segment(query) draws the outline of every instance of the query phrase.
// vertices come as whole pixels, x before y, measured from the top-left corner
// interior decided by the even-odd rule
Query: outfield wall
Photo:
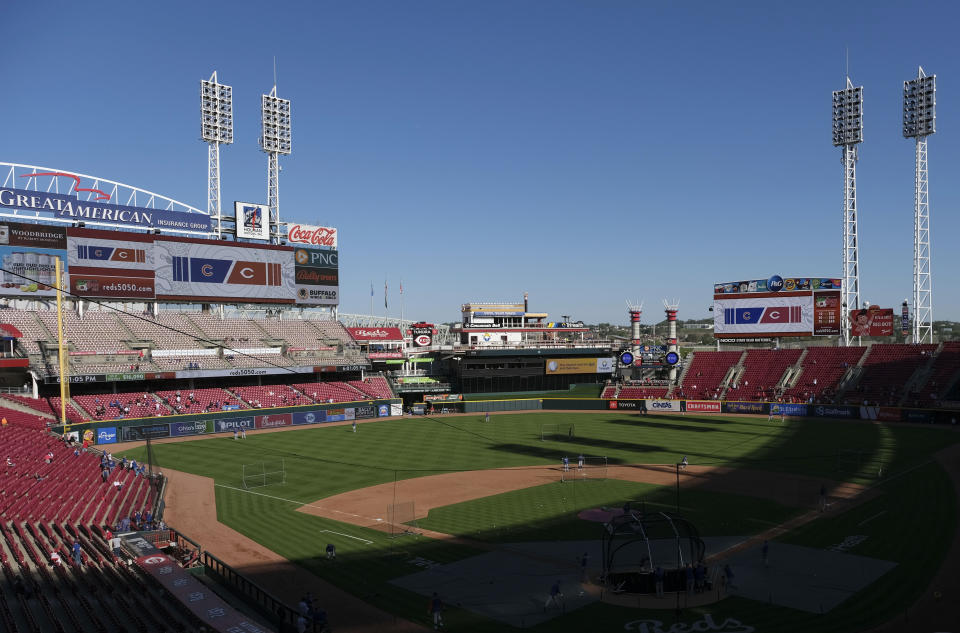
[[[91,421],[66,426],[69,432],[78,432],[79,437],[101,444],[171,437],[192,436],[231,432],[242,429],[249,430],[315,425],[341,421],[359,420],[402,415],[402,401],[398,399],[374,399],[368,400],[264,409],[242,409],[204,413],[104,421]],[[64,431],[64,426],[56,426],[51,429],[60,434]]]

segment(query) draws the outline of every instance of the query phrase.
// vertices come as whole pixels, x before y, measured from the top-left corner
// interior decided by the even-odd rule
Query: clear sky
[[[714,282],[786,276],[841,276],[842,183],[841,151],[831,145],[831,91],[844,87],[847,48],[851,79],[865,87],[865,137],[858,169],[862,298],[884,306],[897,305],[912,293],[914,145],[900,133],[902,81],[916,76],[918,64],[938,77],[938,130],[929,143],[934,318],[960,319],[959,250],[960,86],[956,3],[805,2],[449,1],[333,2],[24,2],[4,4],[0,55],[3,83],[1,159],[91,174],[142,187],[205,209],[206,148],[199,140],[199,82],[214,71],[234,89],[236,143],[221,151],[223,203],[266,200],[266,156],[258,151],[259,97],[273,86],[273,56],[278,57],[279,96],[292,99],[293,155],[281,159],[281,218],[340,228],[341,312],[369,313],[371,281],[376,289],[375,312],[382,315],[384,277],[390,284],[390,315],[399,315],[398,285],[403,280],[406,318],[454,321],[463,301],[530,299],[531,308],[585,320],[627,323],[624,299],[645,300],[645,323],[662,318],[662,298],[678,298],[681,318],[705,318]]]

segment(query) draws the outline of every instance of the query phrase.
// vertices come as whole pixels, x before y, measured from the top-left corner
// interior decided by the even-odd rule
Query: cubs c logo
[[[93,252],[95,258],[100,258],[102,255],[102,249],[95,249]]]
[[[203,276],[208,277],[212,277],[213,273],[213,266],[209,264],[203,264],[200,268],[200,272]]]
[[[752,319],[752,315],[751,312],[746,311],[742,313],[742,318],[744,321],[748,321]]]

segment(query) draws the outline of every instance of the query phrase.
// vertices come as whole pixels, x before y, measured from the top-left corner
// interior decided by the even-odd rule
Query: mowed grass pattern
[[[643,417],[618,412],[585,414],[544,412],[494,415],[487,424],[481,415],[386,420],[361,424],[356,435],[347,426],[323,427],[249,436],[244,442],[221,437],[152,446],[156,465],[211,477],[217,482],[217,510],[220,521],[309,570],[380,607],[419,622],[426,622],[422,598],[391,586],[387,580],[420,570],[410,560],[419,557],[442,563],[477,554],[475,548],[420,538],[389,539],[378,531],[295,512],[296,507],[336,494],[366,486],[444,472],[558,463],[563,455],[606,456],[610,463],[674,463],[685,454],[692,464],[713,464],[875,483],[874,466],[880,462],[888,475],[926,461],[933,452],[955,441],[956,434],[932,427],[913,428],[814,420],[767,423],[765,418],[648,415]],[[506,516],[513,526],[526,521],[546,528],[523,530],[522,538],[551,540],[554,526],[573,534],[582,529],[565,508],[540,509],[499,494],[505,503],[487,500],[477,516]],[[281,458],[286,462],[287,483],[249,491],[239,490],[242,464]],[[447,620],[460,631],[503,631],[505,625],[453,608]],[[541,423],[576,424],[576,437],[571,441],[540,441]],[[861,468],[837,472],[839,448],[855,448],[869,455]],[[707,495],[696,504],[707,516],[726,514],[727,495]],[[619,490],[615,486],[598,494],[603,498],[636,497],[636,492],[649,496],[643,487]],[[750,518],[778,521],[782,511],[773,505],[750,513]],[[888,586],[879,599],[886,605],[903,603],[903,592]],[[335,564],[326,564],[323,551],[327,542],[335,542],[340,556]],[[451,509],[439,509],[445,521],[466,526],[469,522]],[[785,616],[776,631],[809,631]],[[369,540],[370,544],[320,531],[329,530]],[[907,550],[894,552],[899,556],[923,558],[906,544]],[[498,542],[496,531],[479,534],[479,540]],[[146,452],[142,448],[125,453],[142,461]],[[216,543],[204,543],[216,555]]]

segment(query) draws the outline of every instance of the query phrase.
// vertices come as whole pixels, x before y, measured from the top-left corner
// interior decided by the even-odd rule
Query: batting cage
[[[564,441],[576,439],[575,425],[571,423],[542,423],[540,426],[540,441],[546,441],[550,440],[555,441]]]
[[[388,504],[387,509],[387,519],[390,538],[394,538],[405,535],[420,535],[417,531],[418,527],[416,520],[415,501],[402,501]]]

